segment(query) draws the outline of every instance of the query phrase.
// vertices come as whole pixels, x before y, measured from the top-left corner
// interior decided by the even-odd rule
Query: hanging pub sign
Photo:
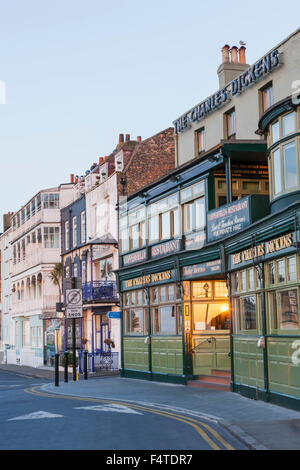
[[[248,263],[256,260],[265,259],[275,255],[279,252],[283,254],[292,250],[290,249],[294,249],[293,245],[295,241],[295,233],[289,233],[274,239],[270,240],[254,246],[237,253],[230,255],[229,260],[229,268],[234,269]]]
[[[172,240],[168,242],[153,246],[151,249],[151,256],[152,258],[156,258],[174,253],[179,251],[180,249],[180,241],[181,240],[177,239],[176,240]]]
[[[126,266],[137,263],[147,260],[147,251],[148,250],[144,249],[137,252],[128,254],[123,256],[123,266]]]
[[[220,274],[222,271],[222,264],[221,259],[216,259],[218,260],[209,261],[204,263],[183,267],[183,278],[186,279],[202,276],[209,276],[215,274]]]
[[[194,107],[189,111],[178,119],[173,122],[175,135],[189,128],[192,122],[197,122],[223,106],[229,102],[233,96],[241,94],[251,86],[256,83],[268,74],[274,71],[281,63],[281,59],[282,53],[279,53],[277,48],[258,61],[223,88],[215,93],[199,104]]]

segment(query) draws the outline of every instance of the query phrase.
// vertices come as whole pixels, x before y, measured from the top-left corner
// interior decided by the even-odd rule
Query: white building
[[[53,285],[49,275],[56,263],[60,262],[60,208],[72,202],[74,195],[74,186],[70,184],[64,184],[58,187],[41,191],[25,204],[12,218],[11,236],[12,266],[11,282],[12,286],[12,296],[11,313],[14,329],[14,349],[10,351],[7,357],[7,362],[36,367],[43,365],[49,354],[45,347],[47,343],[46,322],[49,318],[56,318],[56,304],[59,300],[59,291],[57,286]]]
[[[11,284],[12,258],[12,250],[10,242],[12,229],[8,228],[0,237],[1,267],[1,319],[0,323],[1,327],[0,336],[1,340],[0,345],[0,362],[6,362],[7,358],[7,352],[14,346],[14,334],[12,317],[11,304],[12,293]]]

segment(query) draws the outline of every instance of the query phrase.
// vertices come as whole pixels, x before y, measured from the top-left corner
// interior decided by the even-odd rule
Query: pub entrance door
[[[184,298],[185,310],[190,311],[190,345],[192,356],[192,373],[194,377],[202,375],[210,375],[217,371],[230,371],[230,317],[226,281],[222,280],[200,280],[198,281],[188,281],[184,282]]]

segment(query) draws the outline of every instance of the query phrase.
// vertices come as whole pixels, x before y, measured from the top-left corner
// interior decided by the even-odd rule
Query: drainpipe
[[[232,185],[231,166],[231,158],[228,156],[226,156],[225,160],[226,180],[226,192],[227,204],[231,203],[232,201]]]
[[[94,363],[94,315],[96,314],[92,313],[92,371],[95,372]],[[91,310],[92,312],[92,309]]]
[[[267,347],[268,349],[267,338],[267,322],[266,318],[265,297],[265,278],[264,265],[265,264],[261,263],[261,282],[262,286],[261,301],[262,326],[262,334],[264,338],[263,358],[264,370],[264,387],[266,391],[266,401],[269,401],[270,396],[269,395],[270,390],[269,389],[269,384],[268,361],[268,352]]]

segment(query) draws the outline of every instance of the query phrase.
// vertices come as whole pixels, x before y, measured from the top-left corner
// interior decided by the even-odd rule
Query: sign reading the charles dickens
[[[222,264],[221,259],[217,259],[217,260],[207,262],[190,266],[183,267],[183,277],[185,278],[189,278],[201,276],[205,276],[214,274],[219,273],[221,272]]]
[[[204,118],[211,113],[223,106],[230,101],[233,96],[238,96],[254,84],[270,73],[279,66],[281,62],[280,58],[281,54],[275,49],[262,58],[227,85],[193,108],[178,119],[173,122],[175,135],[184,131],[190,127],[192,122],[196,122]]]
[[[138,288],[143,286],[157,284],[175,280],[175,271],[173,270],[169,270],[167,271],[144,275],[137,278],[135,278],[123,281],[122,286],[123,284],[123,290]]]
[[[248,197],[208,212],[207,217],[207,237],[209,242],[225,237],[238,232],[250,224],[250,206],[249,197]]]
[[[293,232],[288,234],[269,241],[267,241],[255,246],[237,253],[231,255],[230,257],[231,267],[233,268],[238,265],[254,260],[261,257],[267,257],[275,254],[279,251],[285,250],[290,248],[293,246],[294,238]]]
[[[137,252],[128,254],[123,256],[123,265],[126,266],[132,264],[138,263],[146,260],[147,258],[147,253],[146,249],[145,249]]]
[[[151,250],[151,254],[152,258],[155,258],[166,255],[176,252],[180,250],[180,241],[181,240],[177,239],[159,245],[153,246]]]

